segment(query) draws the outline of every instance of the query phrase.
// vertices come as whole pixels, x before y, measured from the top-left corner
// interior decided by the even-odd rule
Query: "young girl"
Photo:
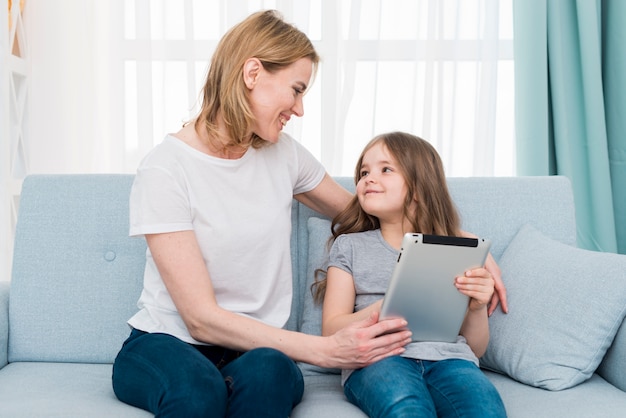
[[[329,335],[351,323],[368,317],[375,311],[379,312],[387,285],[397,258],[403,235],[408,232],[454,236],[462,235],[459,218],[447,187],[442,163],[435,149],[427,142],[410,134],[395,132],[375,137],[365,148],[358,161],[355,172],[356,194],[346,209],[334,218],[332,228],[334,237],[326,279],[318,283],[317,296],[323,296],[323,335]],[[476,268],[455,279],[454,286],[471,300],[456,343],[426,342],[411,342],[402,355],[387,358],[364,368],[342,371],[345,395],[371,417],[445,416],[506,417],[503,404],[496,389],[478,368],[478,358],[485,353],[489,337],[487,306],[494,291],[494,280],[486,268]]]

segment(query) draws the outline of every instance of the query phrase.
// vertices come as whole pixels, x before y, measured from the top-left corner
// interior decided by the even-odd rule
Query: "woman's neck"
[[[195,121],[185,125],[175,136],[192,147],[204,153],[218,158],[227,159],[239,159],[244,155],[250,146],[250,144],[242,145],[229,145],[230,140],[228,135],[222,127],[223,124],[218,122],[218,131],[214,134],[210,134],[207,130],[205,125],[201,123],[196,124]]]

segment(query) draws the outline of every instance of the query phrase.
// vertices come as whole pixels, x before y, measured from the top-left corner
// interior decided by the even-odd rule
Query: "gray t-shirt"
[[[331,247],[329,259],[329,267],[336,267],[352,275],[356,293],[354,312],[360,311],[383,297],[388,286],[399,252],[387,243],[382,236],[380,229],[368,231],[342,235],[337,238]],[[406,346],[406,351],[401,355],[404,357],[423,360],[436,361],[447,359],[462,359],[471,361],[478,365],[478,360],[464,338],[459,335],[455,343],[431,342],[413,342]],[[342,373],[342,382],[346,381],[352,371],[345,369]]]

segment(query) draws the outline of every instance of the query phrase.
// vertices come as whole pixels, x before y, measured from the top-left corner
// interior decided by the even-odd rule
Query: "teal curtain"
[[[574,192],[579,246],[587,249],[626,254],[626,0],[514,0],[514,24],[517,167],[517,175],[565,175],[571,180]]]

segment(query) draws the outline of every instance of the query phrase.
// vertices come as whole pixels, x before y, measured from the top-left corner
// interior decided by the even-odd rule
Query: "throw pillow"
[[[589,251],[566,245],[549,238],[527,224],[520,229],[503,254],[499,262],[510,308],[509,315],[497,310],[489,320],[491,339],[486,353],[481,360],[481,367],[505,374],[523,383],[550,390],[561,390],[573,387],[589,378],[594,372],[602,360],[626,314],[626,256],[622,255]]]

